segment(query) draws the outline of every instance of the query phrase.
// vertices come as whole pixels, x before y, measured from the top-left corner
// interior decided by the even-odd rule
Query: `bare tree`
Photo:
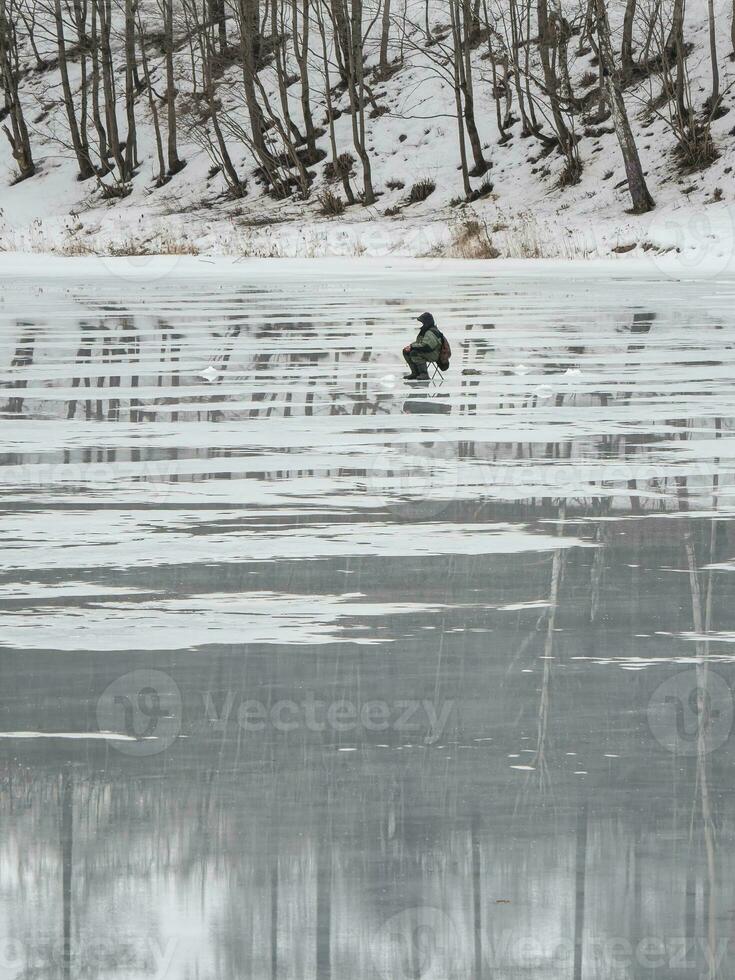
[[[621,81],[625,84],[629,83],[632,77],[635,67],[633,55],[633,45],[634,27],[637,4],[637,0],[626,0],[622,34],[620,59],[621,63]]]
[[[470,0],[450,0],[450,10],[452,19],[453,35],[455,47],[454,56],[458,69],[457,79],[463,98],[464,120],[474,160],[473,176],[482,176],[489,168],[489,163],[485,160],[475,118],[473,75],[471,55],[472,51],[472,41],[477,29],[477,23]]]
[[[120,197],[132,191],[140,166],[139,130],[149,132],[155,185],[160,186],[183,168],[182,139],[203,149],[224,179],[228,197],[243,197],[250,179],[272,198],[310,197],[315,178],[341,184],[347,204],[376,204],[372,120],[388,113],[408,119],[450,119],[455,167],[466,199],[478,196],[472,180],[490,169],[490,139],[503,146],[517,136],[539,144],[530,166],[558,151],[560,187],[580,181],[585,140],[605,134],[591,127],[612,117],[634,212],[646,212],[654,206],[636,144],[632,102],[667,122],[675,157],[684,170],[704,167],[718,156],[711,122],[722,113],[731,73],[718,59],[718,32],[723,30],[715,0],[706,0],[708,39],[688,30],[686,0],[623,0],[612,31],[609,0],[451,0],[436,5],[423,0],[0,0],[0,82],[4,104],[4,127],[21,179],[36,173],[30,138],[45,137],[73,160],[80,179],[93,178],[104,197]],[[417,98],[409,109],[378,88],[407,64],[415,73]],[[711,90],[702,95],[691,54],[697,45],[711,75]],[[598,75],[580,72],[575,61],[593,47]],[[428,94],[419,90],[427,74],[439,83]],[[542,182],[552,174],[550,165],[532,169]],[[329,156],[320,176],[316,166]]]
[[[300,83],[300,98],[305,131],[305,139],[310,162],[315,162],[320,158],[316,143],[317,137],[317,132],[313,119],[311,104],[311,85],[309,63],[310,26],[312,15],[311,0],[302,0],[302,12],[299,18],[299,6],[296,0],[291,0],[291,11],[292,37],[294,56],[299,69]]]
[[[212,22],[202,22],[198,13],[196,0],[184,0],[198,44],[206,109],[203,117],[194,120],[191,128],[192,136],[208,154],[217,168],[222,170],[231,195],[236,198],[244,197],[246,191],[246,186],[234,166],[220,120],[220,108],[217,97],[214,79],[215,41],[212,34]],[[214,135],[213,141],[206,124],[211,124]]]
[[[153,122],[158,164],[158,174],[155,186],[163,186],[168,180],[165,161],[157,101],[158,97],[153,87],[153,83],[146,51],[146,29],[141,17],[140,7],[138,10],[138,36],[141,62],[148,98],[151,117]]]
[[[159,5],[162,15],[163,23],[165,66],[166,72],[166,89],[165,94],[167,125],[167,149],[168,173],[171,177],[181,171],[186,163],[180,159],[178,151],[177,130],[176,85],[174,63],[174,33],[173,0],[159,0]]]
[[[10,127],[4,124],[3,129],[9,141],[12,153],[18,167],[20,180],[24,180],[34,175],[36,170],[21,100],[20,89],[21,72],[17,28],[18,0],[0,0],[0,70],[6,110],[10,120]]]
[[[331,164],[333,173],[342,183],[348,204],[352,205],[357,202],[350,182],[352,167],[355,161],[351,154],[338,152],[335,125],[335,109],[333,100],[328,42],[322,3],[317,2],[315,8],[321,43],[322,67],[324,83],[324,96],[327,113],[327,120],[332,158]]]
[[[364,17],[363,0],[331,0],[330,10],[337,37],[341,38],[342,45],[343,69],[349,97],[352,128],[353,143],[361,164],[363,181],[362,201],[365,206],[375,204],[375,195],[372,178],[372,166],[367,146],[366,107],[366,90],[364,68]]]
[[[674,0],[670,27],[666,22],[661,11],[657,9],[652,28],[652,42],[661,90],[657,97],[651,91],[647,104],[648,110],[667,124],[675,139],[675,151],[680,163],[685,170],[700,169],[707,166],[717,159],[718,153],[711,131],[711,124],[718,112],[724,92],[719,92],[716,100],[708,99],[704,113],[697,110],[687,67],[687,49],[684,39],[684,0]]]
[[[107,145],[117,168],[117,180],[123,189],[133,173],[128,173],[120,139],[116,108],[116,91],[111,42],[112,20],[112,7],[111,0],[91,0],[96,7],[99,23],[99,61],[102,79],[104,99]]]
[[[718,107],[720,99],[720,84],[717,49],[717,32],[715,16],[714,0],[708,0],[707,4],[711,71],[712,79],[712,89],[710,99],[710,105],[714,108]]]
[[[100,86],[101,82],[100,67],[100,46],[98,30],[98,12],[96,0],[92,0],[91,11],[91,29],[90,38],[92,73],[92,116],[98,140],[98,150],[100,162],[99,175],[103,176],[110,171],[109,159],[110,155],[108,144],[107,134],[100,107]]]
[[[559,91],[560,82],[552,62],[552,51],[556,49],[557,39],[554,19],[549,17],[547,0],[537,0],[538,40],[538,49],[543,72],[545,95],[548,101],[559,146],[566,160],[566,169],[564,179],[566,183],[577,183],[581,172],[581,163],[577,147],[577,142],[564,117]]]
[[[68,122],[72,146],[77,160],[80,179],[86,180],[96,172],[90,158],[90,151],[86,131],[87,96],[86,85],[86,56],[82,51],[81,58],[82,84],[79,95],[82,108],[83,121],[81,125],[77,122],[75,103],[75,95],[72,91],[67,64],[66,45],[61,0],[54,0],[53,10],[56,32],[59,70],[62,86],[64,105]],[[84,27],[81,4],[77,3],[76,6],[79,18],[78,24],[84,35]]]
[[[380,46],[379,65],[381,72],[385,74],[388,70],[389,66],[389,50],[390,38],[391,16],[391,0],[382,0],[382,12],[381,27]]]
[[[137,131],[135,113],[136,77],[135,34],[135,23],[134,0],[124,0],[125,28],[125,105],[127,125],[127,134],[125,144],[125,179],[130,179],[139,164],[137,154]]]
[[[620,73],[617,66],[611,40],[609,24],[604,0],[596,0],[597,28],[600,58],[607,84],[607,91],[614,122],[616,133],[624,160],[629,190],[632,199],[634,212],[644,213],[653,209],[655,203],[648,189],[631,127],[622,93]]]

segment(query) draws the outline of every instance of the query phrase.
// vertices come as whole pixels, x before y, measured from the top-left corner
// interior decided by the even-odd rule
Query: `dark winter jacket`
[[[438,329],[434,324],[427,326],[422,326],[415,341],[410,347],[410,353],[420,355],[428,361],[433,362],[437,361],[442,344],[442,336]]]

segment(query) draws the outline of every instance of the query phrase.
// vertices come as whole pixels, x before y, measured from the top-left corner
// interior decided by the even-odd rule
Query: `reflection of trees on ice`
[[[631,286],[630,296],[602,280],[570,297],[569,283],[506,279],[374,278],[314,283],[312,274],[278,293],[223,286],[215,297],[162,281],[114,303],[88,285],[72,288],[80,309],[50,326],[42,313],[10,311],[5,396],[16,400],[0,476],[9,506],[3,520],[3,661],[2,816],[0,912],[33,960],[28,975],[58,975],[64,949],[72,968],[100,940],[109,976],[156,974],[239,980],[243,975],[298,980],[368,976],[452,980],[473,976],[596,977],[636,975],[648,939],[686,936],[700,966],[733,975],[719,955],[733,898],[735,824],[719,796],[731,776],[726,752],[710,751],[704,728],[691,729],[692,765],[653,734],[646,707],[661,679],[688,669],[700,689],[731,670],[730,633],[728,497],[732,356],[723,299],[687,284]],[[98,695],[143,657],[171,675],[183,695],[182,737],[142,766],[106,743],[49,736],[93,726]],[[390,719],[386,730],[243,729],[237,705],[251,698],[268,710],[281,701],[389,705],[412,699],[452,708],[444,728],[425,717],[407,732]],[[383,383],[403,337],[403,314],[417,295],[442,316],[458,358],[439,396],[411,400],[423,410],[405,413],[406,392]],[[204,385],[198,373],[215,351],[217,384]]]
[[[666,962],[680,954],[685,937],[688,962],[701,964],[709,978],[724,978],[727,965],[712,913],[720,908],[715,880],[726,882],[734,867],[726,850],[718,851],[712,816],[700,802],[691,813],[692,834],[705,845],[702,863],[692,845],[688,861],[666,866],[676,873],[661,883],[651,871],[667,849],[660,835],[667,822],[653,819],[644,804],[624,815],[585,791],[549,808],[547,794],[530,795],[523,809],[491,807],[477,795],[471,818],[458,813],[451,833],[442,821],[416,822],[416,808],[442,792],[452,807],[455,782],[432,765],[431,784],[416,794],[423,777],[418,773],[391,798],[374,782],[360,790],[341,768],[327,766],[324,779],[292,781],[238,770],[240,812],[224,805],[235,788],[232,777],[209,767],[151,784],[149,776],[133,786],[98,775],[93,780],[65,770],[36,775],[22,825],[44,836],[54,827],[61,844],[52,863],[24,837],[29,872],[45,869],[50,887],[35,915],[19,904],[11,919],[14,935],[36,970],[49,969],[55,956],[69,977],[81,959],[109,970],[168,968],[172,977],[184,976],[187,964],[235,980],[247,967],[254,975],[303,976],[315,980],[370,968],[388,977],[446,977],[529,969],[542,977],[593,977],[613,961],[634,967],[639,955],[653,956],[652,936]],[[175,898],[180,913],[203,921],[192,935],[176,931],[175,921],[134,908],[144,897],[157,906]],[[99,906],[103,897],[113,900],[127,927],[114,929]],[[298,823],[286,818],[288,801],[297,799],[313,816]],[[378,863],[362,861],[359,848],[367,841],[378,843]],[[140,820],[121,825],[118,816],[137,806]],[[732,822],[723,812],[719,834],[733,832]],[[702,909],[704,932],[690,913]],[[57,805],[44,809],[43,797],[55,799]],[[615,889],[607,909],[598,903]],[[328,810],[337,820],[321,819]]]
[[[705,926],[707,961],[707,980],[713,980],[720,975],[717,954],[717,896],[716,824],[709,783],[709,759],[711,752],[720,747],[713,739],[712,725],[717,713],[711,702],[709,665],[710,647],[708,636],[712,627],[714,580],[713,568],[709,568],[705,577],[705,591],[703,600],[701,576],[697,560],[695,538],[689,528],[685,534],[684,540],[691,595],[693,626],[697,636],[696,689],[696,704],[692,706],[696,713],[696,774],[694,807],[700,809],[702,838],[706,861],[706,885],[703,912]],[[707,562],[711,567],[717,560],[718,520],[711,520]],[[696,846],[695,831],[698,822],[693,811],[690,836],[690,860],[693,860]],[[713,499],[717,501],[718,479],[717,474],[713,479]]]

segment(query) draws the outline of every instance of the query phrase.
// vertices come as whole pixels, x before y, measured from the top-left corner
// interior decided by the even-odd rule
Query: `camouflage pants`
[[[407,364],[413,373],[419,374],[423,374],[427,373],[428,364],[434,362],[429,360],[423,355],[418,353],[408,352],[404,352],[403,355]]]

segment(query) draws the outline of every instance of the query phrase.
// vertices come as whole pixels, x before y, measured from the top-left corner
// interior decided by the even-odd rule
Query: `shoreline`
[[[624,281],[645,279],[666,282],[735,281],[735,264],[723,270],[719,261],[708,261],[707,255],[695,262],[677,255],[656,256],[628,254],[605,258],[520,258],[468,259],[444,257],[376,256],[366,255],[359,257],[342,255],[262,257],[208,254],[190,255],[177,254],[64,256],[51,253],[8,251],[0,253],[0,279],[5,286],[8,279],[110,278],[143,283],[171,277],[202,280],[221,280],[280,277],[286,272],[293,276],[322,278],[325,274],[337,278],[439,275],[485,279],[526,277],[543,278],[565,273],[571,281],[615,277]]]
[[[489,208],[465,208],[449,214],[445,209],[429,216],[392,220],[377,215],[354,219],[296,221],[290,217],[272,224],[194,213],[152,214],[133,208],[105,213],[94,212],[52,217],[22,225],[0,216],[0,262],[11,256],[100,261],[107,265],[119,258],[126,262],[197,260],[203,262],[235,262],[267,260],[345,263],[443,263],[461,261],[488,269],[507,268],[507,263],[582,265],[613,264],[617,270],[637,265],[668,278],[735,276],[735,206],[723,202],[706,207],[661,207],[647,215],[625,215],[616,220],[585,221],[583,216],[536,217]]]

